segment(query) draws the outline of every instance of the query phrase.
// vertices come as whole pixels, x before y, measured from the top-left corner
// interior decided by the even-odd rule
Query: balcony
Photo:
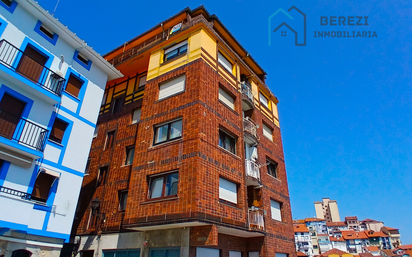
[[[42,151],[44,151],[45,143],[48,134],[48,130],[24,118],[20,118],[0,109],[0,158],[26,168],[30,168],[34,160],[43,157]]]
[[[248,217],[249,225],[249,229],[253,229],[264,230],[264,215],[263,210],[255,208],[252,208],[248,210]]]
[[[248,82],[242,81],[244,82],[241,82],[242,103],[242,110],[245,111],[249,110],[253,108],[254,108],[254,99],[250,84]]]
[[[13,71],[27,79],[38,87],[37,90],[43,89],[55,96],[60,97],[62,92],[63,87],[66,80],[59,75],[43,65],[39,63],[27,55],[21,50],[5,40],[0,40],[0,63],[9,69]],[[16,83],[17,85],[22,86],[16,81],[11,81]],[[42,90],[39,92],[46,93]]]
[[[259,165],[255,162],[252,160],[246,159],[245,162],[245,169],[247,181],[246,180],[246,185],[252,185],[256,186],[260,185],[260,178]]]
[[[4,193],[23,200],[30,200],[31,196],[30,194],[16,190],[9,188],[1,186],[0,187],[0,193]]]
[[[243,119],[243,126],[245,134],[245,141],[250,144],[252,145],[256,145],[257,144],[259,140],[259,136],[257,132],[258,125],[253,122],[249,117],[247,117]]]

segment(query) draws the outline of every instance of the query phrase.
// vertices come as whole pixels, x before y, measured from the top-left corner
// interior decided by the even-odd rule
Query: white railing
[[[255,162],[251,160],[247,159],[245,161],[245,165],[246,175],[254,178],[258,180],[260,180],[260,178],[259,165]]]
[[[253,136],[258,140],[259,140],[259,137],[257,131],[258,126],[248,117],[247,117],[243,119],[243,121],[244,131],[247,132]]]
[[[263,210],[257,209],[250,209],[248,210],[248,214],[249,228],[253,228],[264,229],[264,219]]]
[[[253,94],[250,86],[249,83],[243,81],[242,83],[241,81],[241,86],[242,94],[245,98],[249,99],[252,103],[254,102],[253,98]]]

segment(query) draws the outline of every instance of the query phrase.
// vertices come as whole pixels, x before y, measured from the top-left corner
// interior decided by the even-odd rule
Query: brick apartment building
[[[81,256],[109,257],[154,256],[209,256],[252,257],[263,256],[292,257],[296,256],[288,188],[277,108],[277,99],[264,82],[266,73],[228,31],[215,15],[211,15],[202,6],[193,10],[187,8],[107,54],[105,58],[124,74],[124,78],[111,81],[107,85],[89,158],[89,163],[84,180],[73,231]]]

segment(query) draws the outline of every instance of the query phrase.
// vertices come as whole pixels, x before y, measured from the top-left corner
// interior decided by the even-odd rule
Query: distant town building
[[[328,198],[323,198],[321,203],[320,201],[314,203],[316,213],[316,217],[320,219],[324,219],[328,222],[337,222],[341,221],[340,218],[337,202],[335,200],[331,200]]]

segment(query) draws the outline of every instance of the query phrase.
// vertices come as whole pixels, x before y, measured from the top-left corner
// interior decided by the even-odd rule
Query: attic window
[[[85,64],[86,66],[88,64],[88,60],[83,56],[79,53],[77,57],[78,59],[79,60]]]
[[[11,6],[13,2],[13,0],[0,0],[9,7],[11,7]]]
[[[39,29],[41,32],[42,32],[51,39],[55,38],[54,37],[54,33],[52,32],[48,29],[42,25],[41,25]]]

